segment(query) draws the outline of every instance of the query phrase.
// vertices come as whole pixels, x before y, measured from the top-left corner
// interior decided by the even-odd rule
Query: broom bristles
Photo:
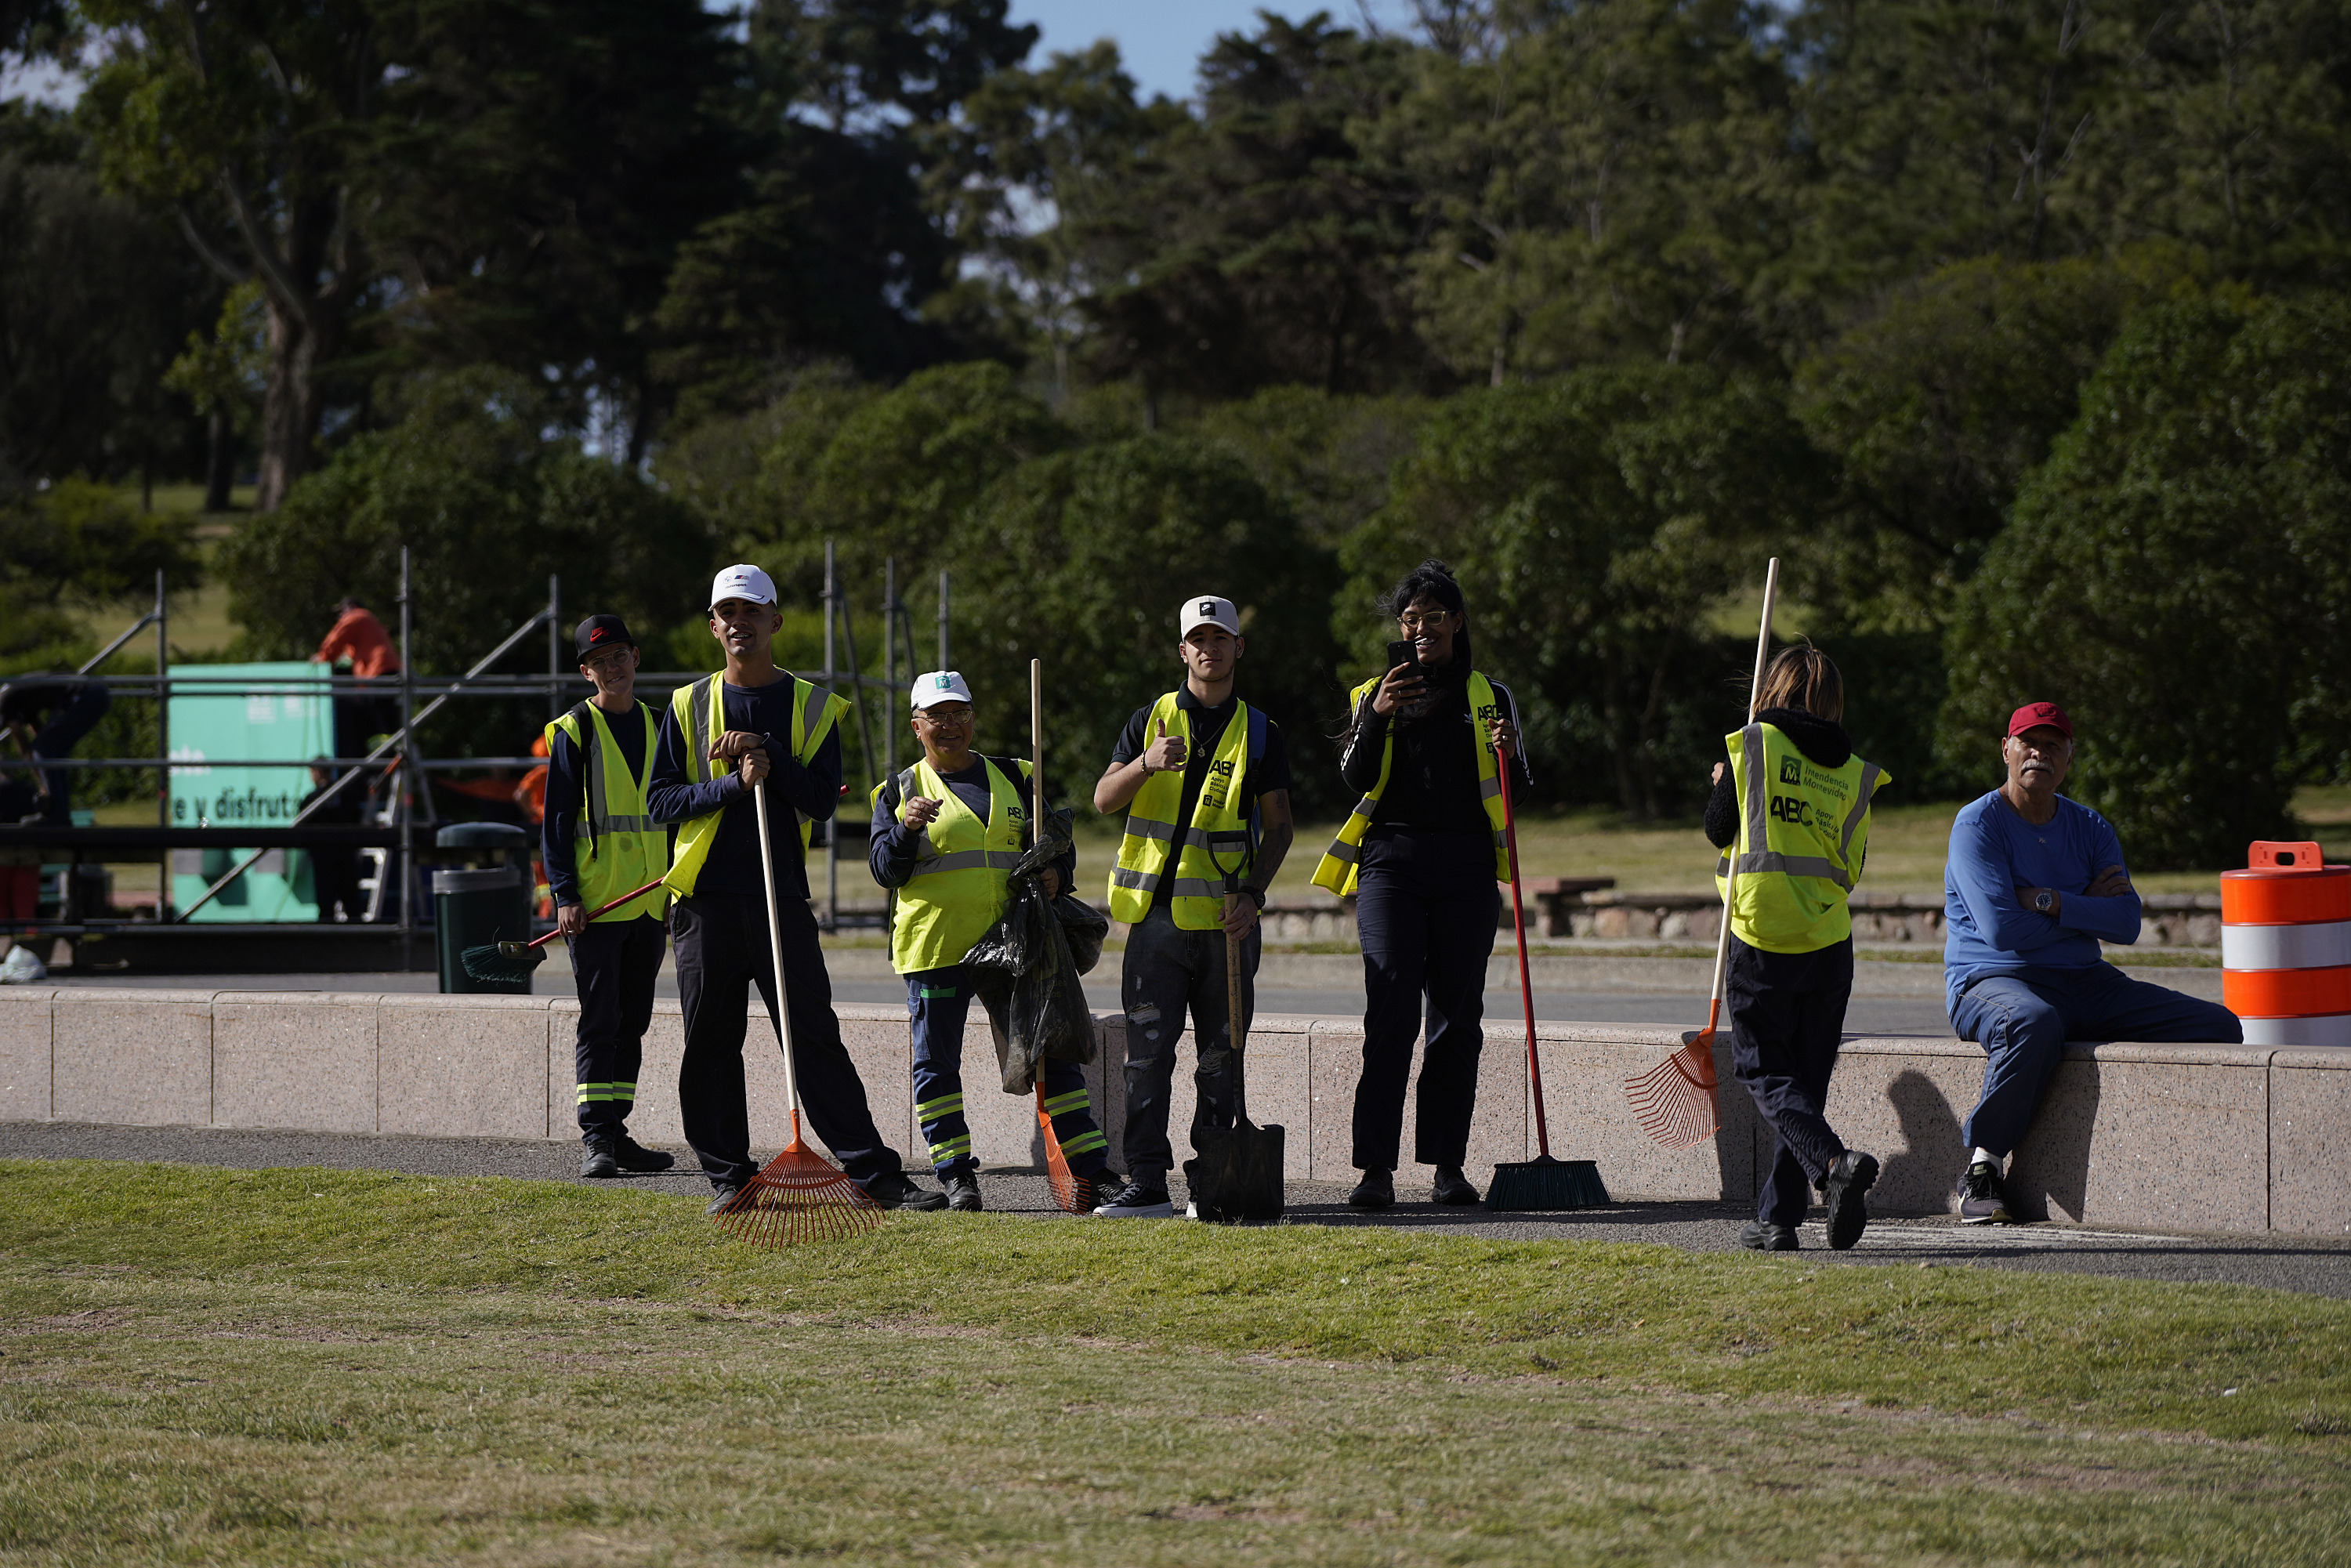
[[[1714,1033],[1710,1028],[1644,1074],[1625,1080],[1625,1091],[1637,1123],[1652,1140],[1670,1151],[1690,1147],[1714,1135],[1719,1127],[1719,1092],[1711,1050]]]
[[[879,1228],[883,1215],[880,1206],[851,1178],[800,1141],[798,1113],[794,1113],[791,1142],[753,1176],[716,1218],[720,1229],[750,1245],[770,1249],[811,1242],[851,1239]]]
[[[1045,1151],[1049,1189],[1057,1207],[1066,1213],[1076,1214],[1091,1212],[1092,1204],[1080,1202],[1081,1197],[1090,1197],[1094,1184],[1091,1181],[1081,1184],[1071,1170],[1052,1124],[1051,1117],[1044,1107],[1041,1082],[1038,1088],[1037,1117]]]
[[[461,966],[470,978],[486,983],[512,982],[529,978],[544,955],[542,949],[531,948],[527,957],[509,957],[503,954],[498,944],[462,949],[460,956]]]
[[[1528,1162],[1497,1165],[1483,1206],[1489,1211],[1512,1212],[1570,1210],[1607,1206],[1611,1201],[1593,1161],[1562,1161],[1544,1156]]]

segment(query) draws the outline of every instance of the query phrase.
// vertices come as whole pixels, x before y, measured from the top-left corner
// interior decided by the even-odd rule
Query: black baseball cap
[[[612,614],[595,614],[583,619],[575,630],[575,653],[583,664],[591,653],[617,645],[638,646],[622,618]]]

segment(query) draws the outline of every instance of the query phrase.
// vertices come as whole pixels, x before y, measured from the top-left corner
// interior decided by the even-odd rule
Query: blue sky
[[[1145,99],[1155,92],[1181,99],[1193,93],[1195,64],[1217,33],[1252,29],[1260,7],[1297,21],[1326,9],[1340,26],[1361,26],[1356,0],[1334,0],[1327,5],[1285,0],[1011,0],[1011,20],[1039,25],[1042,36],[1030,63],[1040,64],[1050,52],[1080,49],[1106,36],[1118,41],[1123,64]],[[52,101],[69,100],[73,89],[52,67],[8,69],[12,62],[0,62],[0,98],[21,93]],[[1403,31],[1410,20],[1405,0],[1366,0],[1371,16],[1384,28]]]
[[[1031,63],[1040,63],[1050,52],[1080,49],[1106,36],[1117,40],[1125,69],[1137,81],[1139,96],[1147,99],[1154,92],[1182,99],[1192,94],[1196,62],[1217,33],[1253,29],[1260,7],[1296,21],[1325,9],[1340,26],[1361,26],[1354,0],[1319,5],[1280,0],[1012,0],[1009,10],[1012,21],[1039,25],[1042,35]],[[1403,30],[1410,17],[1405,0],[1369,0],[1370,14],[1384,29]]]

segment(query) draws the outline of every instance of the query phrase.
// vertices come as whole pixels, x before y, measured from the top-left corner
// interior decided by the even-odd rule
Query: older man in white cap
[[[1202,594],[1179,607],[1175,655],[1186,673],[1183,685],[1132,716],[1093,793],[1098,812],[1126,811],[1125,835],[1108,886],[1112,917],[1128,924],[1121,995],[1127,1019],[1125,1186],[1095,1209],[1104,1218],[1155,1218],[1173,1215],[1165,1182],[1173,1159],[1167,1127],[1176,1042],[1189,1012],[1198,1061],[1194,1134],[1232,1124],[1232,1020],[1228,1019],[1226,933],[1241,936],[1243,1028],[1253,1005],[1253,983],[1260,946],[1256,919],[1292,838],[1286,751],[1279,727],[1235,695],[1237,666],[1246,649],[1238,610],[1229,599]]]
[[[912,1027],[913,1085],[916,1113],[951,1208],[975,1213],[983,1207],[960,1071],[965,1028],[975,987],[963,957],[1000,917],[1008,900],[1010,871],[1029,841],[1036,810],[1029,762],[977,753],[972,694],[960,673],[936,670],[913,682],[911,727],[924,755],[914,765],[878,786],[872,795],[870,867],[876,883],[892,891],[891,952],[893,969],[905,980]],[[1056,1138],[1073,1175],[1099,1191],[1107,1160],[1106,1140],[1094,1121],[1082,1070],[1077,1063],[1046,1060],[1040,1074]],[[1048,897],[1069,886],[1076,860],[1074,848],[1041,873]]]
[[[713,1212],[731,1199],[758,1169],[751,1157],[742,1058],[750,987],[756,984],[775,1019],[778,1002],[753,789],[767,789],[783,969],[799,1090],[812,1129],[850,1176],[885,1208],[944,1208],[946,1199],[910,1182],[872,1122],[863,1087],[842,1042],[809,899],[805,861],[810,822],[833,816],[843,778],[837,722],[847,703],[776,667],[770,643],[782,621],[771,579],[757,566],[735,565],[719,571],[712,587],[709,626],[724,652],[724,671],[674,690],[661,721],[647,802],[654,820],[681,823],[666,883],[685,1035],[679,1089],[684,1132],[716,1192]]]

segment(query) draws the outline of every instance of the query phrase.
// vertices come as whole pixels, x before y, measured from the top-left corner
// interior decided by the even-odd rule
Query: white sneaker
[[[12,946],[5,957],[0,957],[0,984],[29,984],[47,978],[48,971],[46,967],[28,946],[20,943]]]

